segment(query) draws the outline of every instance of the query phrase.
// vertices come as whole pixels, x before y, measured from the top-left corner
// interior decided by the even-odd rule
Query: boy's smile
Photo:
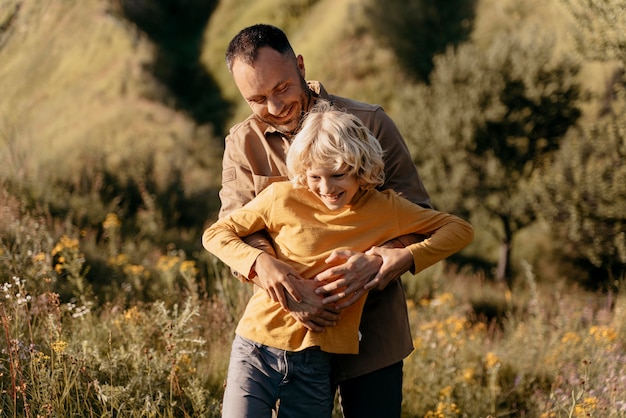
[[[313,166],[306,170],[307,185],[310,191],[314,193],[325,205],[329,210],[338,210],[350,204],[360,188],[360,182],[358,178],[344,171],[338,172],[331,168],[319,166]]]

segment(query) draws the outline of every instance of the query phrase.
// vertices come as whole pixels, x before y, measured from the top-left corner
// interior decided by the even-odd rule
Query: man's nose
[[[278,116],[282,113],[282,109],[283,105],[282,100],[275,98],[268,98],[268,104],[267,109],[270,114],[274,116]]]

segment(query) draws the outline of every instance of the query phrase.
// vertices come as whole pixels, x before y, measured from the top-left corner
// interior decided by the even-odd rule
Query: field
[[[199,5],[214,7],[199,40],[185,38],[169,50],[156,42],[161,33],[141,31],[120,13],[121,0],[1,0],[0,15],[0,417],[218,417],[233,331],[252,289],[234,279],[227,268],[200,247],[202,229],[217,216],[223,137],[230,126],[248,112],[223,64],[224,47],[237,29],[262,20],[284,27],[307,64],[307,77],[322,80],[330,92],[383,104],[408,139],[415,138],[414,122],[420,112],[406,112],[412,94],[428,90],[399,63],[397,54],[366,26],[365,1],[329,0],[198,1]],[[626,301],[623,261],[601,278],[575,264],[564,264],[560,256],[579,247],[556,240],[548,220],[539,218],[520,230],[511,243],[511,286],[493,278],[501,243],[489,230],[494,221],[478,209],[471,217],[478,238],[461,256],[416,275],[403,275],[415,349],[404,363],[403,416],[436,418],[469,417],[626,417]],[[555,37],[555,59],[573,50],[572,21],[559,0],[478,0],[467,41],[480,47],[503,33],[522,32],[521,40],[540,30],[544,39]],[[608,94],[617,61],[581,60],[581,123],[593,123]],[[610,187],[602,189],[617,229],[624,226],[624,159],[624,144],[593,168],[599,179],[616,172]],[[197,66],[164,67],[190,70],[197,84],[189,92],[156,63],[180,50],[196,52]],[[584,240],[626,253],[623,229],[615,234],[615,245],[606,244],[604,232]],[[437,190],[429,173],[420,169],[428,189]],[[620,115],[624,96],[617,94],[613,106]],[[412,154],[420,156],[419,144],[409,141]],[[433,200],[444,203],[444,194],[432,194]]]
[[[220,399],[234,326],[249,292],[210,256],[202,265],[173,247],[153,260],[135,264],[113,244],[121,222],[114,216],[107,217],[102,225],[109,245],[101,248],[101,257],[110,267],[110,284],[116,280],[121,286],[109,292],[105,303],[84,277],[90,267],[82,250],[94,244],[79,234],[53,238],[45,228],[45,219],[17,215],[17,207],[4,207],[3,225],[14,239],[10,246],[3,244],[0,255],[4,273],[13,272],[0,289],[3,351],[0,371],[1,409],[5,417],[68,416],[128,417],[219,416]],[[626,417],[626,364],[623,343],[626,332],[626,299],[622,293],[598,295],[558,284],[539,286],[531,269],[526,270],[524,283],[512,292],[489,283],[480,276],[448,271],[441,264],[416,277],[403,277],[411,291],[407,301],[411,318],[415,350],[404,362],[404,416],[409,417],[476,417],[501,416],[562,417]],[[216,280],[210,294],[199,280],[199,265],[212,270],[205,273]],[[153,301],[137,296],[151,294],[158,298]]]

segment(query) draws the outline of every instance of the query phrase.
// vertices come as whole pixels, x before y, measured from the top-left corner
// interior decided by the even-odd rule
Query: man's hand
[[[366,254],[358,252],[346,250],[338,250],[332,252],[330,256],[325,260],[327,264],[336,265],[318,274],[315,278],[316,281],[325,283],[315,291],[320,295],[329,294],[321,301],[326,305],[331,305],[338,309],[342,309],[352,305],[364,294],[364,287],[372,278],[376,276],[381,266],[383,259],[375,254]]]
[[[334,326],[339,319],[340,310],[322,304],[322,297],[314,292],[320,283],[302,278],[299,273],[288,264],[275,258],[268,254],[262,252],[257,259],[254,266],[256,275],[252,280],[267,292],[268,296],[274,301],[280,303],[281,307],[291,313],[293,317],[309,329],[316,332],[323,332],[326,326]]]
[[[399,277],[413,267],[413,255],[408,249],[403,248],[373,247],[365,253],[369,255],[374,255],[382,258],[382,265],[372,280],[365,284],[364,289],[367,291],[375,288],[382,291],[391,281]]]
[[[314,280],[298,279],[291,277],[292,283],[303,297],[299,303],[288,297],[288,309],[293,317],[304,325],[308,329],[315,332],[323,332],[325,328],[335,326],[340,317],[340,309],[335,309],[322,303],[323,297],[319,295],[315,292],[320,284]]]

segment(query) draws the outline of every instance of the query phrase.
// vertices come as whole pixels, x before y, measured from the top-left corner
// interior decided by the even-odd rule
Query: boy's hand
[[[323,332],[325,327],[334,326],[339,318],[340,310],[322,304],[322,297],[314,292],[320,284],[312,280],[307,280],[301,277],[299,273],[288,264],[262,252],[257,259],[254,266],[255,276],[251,280],[266,291],[272,300],[279,303],[283,309],[290,312],[292,316],[310,330],[317,332]]]

